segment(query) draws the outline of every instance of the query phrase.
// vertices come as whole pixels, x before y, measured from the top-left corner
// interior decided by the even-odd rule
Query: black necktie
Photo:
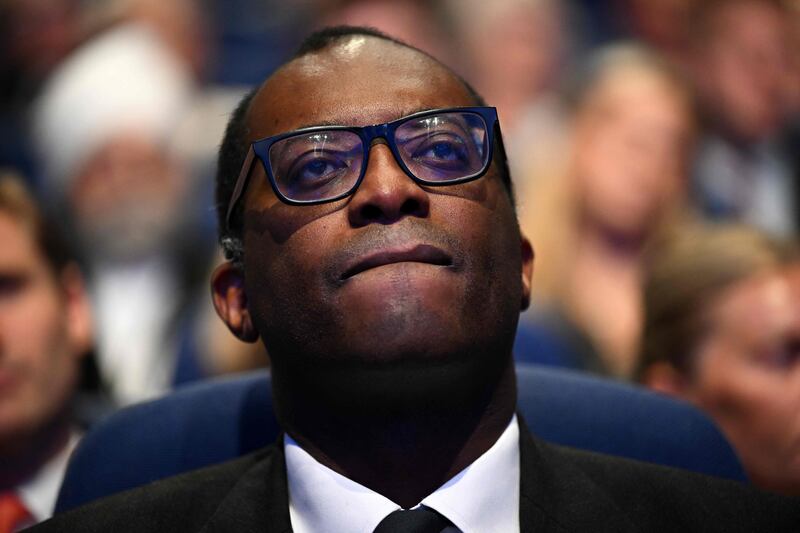
[[[434,510],[426,507],[422,507],[412,510],[399,510],[395,511],[390,514],[380,522],[373,533],[439,533],[447,527],[453,525],[449,520]]]

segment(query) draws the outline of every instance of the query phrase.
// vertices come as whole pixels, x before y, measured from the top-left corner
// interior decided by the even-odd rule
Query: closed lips
[[[367,270],[385,265],[404,262],[411,262],[424,263],[441,266],[452,266],[453,262],[451,256],[441,249],[431,245],[420,244],[409,247],[395,248],[375,251],[358,259],[344,271],[341,277],[343,281]]]

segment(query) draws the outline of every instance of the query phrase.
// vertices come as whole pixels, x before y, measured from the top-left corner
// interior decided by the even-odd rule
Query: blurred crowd
[[[521,228],[532,240],[536,255],[533,305],[521,318],[516,351],[517,360],[565,367],[635,382],[687,400],[707,411],[730,439],[754,481],[773,490],[800,494],[800,261],[795,244],[800,223],[800,4],[795,0],[299,0],[0,0],[0,312],[0,457],[17,457],[18,468],[0,466],[0,493],[26,479],[45,462],[62,461],[84,427],[112,408],[157,396],[189,381],[269,365],[262,347],[237,342],[213,315],[206,281],[218,258],[212,194],[217,147],[229,114],[245,91],[287,57],[310,30],[335,24],[370,25],[425,50],[462,73],[498,112],[515,187]],[[46,501],[29,507],[35,521],[49,514]],[[52,403],[25,410],[29,398],[51,395]],[[50,292],[33,298],[39,282]]]

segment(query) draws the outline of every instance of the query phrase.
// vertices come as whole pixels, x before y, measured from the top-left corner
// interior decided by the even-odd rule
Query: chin
[[[443,308],[437,309],[422,305],[416,302],[394,302],[368,316],[353,327],[349,328],[343,339],[343,344],[348,353],[365,361],[385,362],[412,361],[442,361],[463,356],[470,349],[469,332],[464,331],[454,309]]]
[[[510,355],[504,357],[500,354],[440,346],[430,343],[421,349],[418,337],[415,348],[410,350],[394,341],[381,347],[382,339],[376,339],[374,347],[362,346],[364,352],[352,352],[347,359],[318,361],[310,372],[295,373],[293,382],[305,382],[304,390],[315,390],[314,396],[324,399],[325,404],[338,410],[377,414],[433,412],[442,409],[446,411],[461,407],[483,396],[483,391],[491,390],[509,364]]]
[[[361,342],[350,342],[350,357],[355,361],[378,367],[386,365],[393,366],[409,365],[414,367],[429,365],[453,363],[470,357],[470,351],[468,346],[464,346],[463,340],[457,339],[446,333],[433,331],[436,328],[426,329],[432,325],[430,322],[415,329],[414,324],[405,324],[402,331],[394,333],[388,330],[383,332],[371,330],[374,334]]]

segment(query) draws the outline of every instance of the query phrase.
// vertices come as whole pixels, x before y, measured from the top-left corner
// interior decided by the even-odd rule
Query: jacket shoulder
[[[253,469],[275,460],[275,447],[271,446],[237,459],[156,481],[152,483],[100,499],[56,516],[30,529],[31,533],[41,533],[66,531],[80,533],[104,532],[109,531],[122,532],[161,531],[180,532],[199,531],[210,521],[225,498],[242,478]]]
[[[627,459],[551,445],[544,445],[542,451],[554,464],[569,465],[575,471],[572,476],[584,478],[582,482],[591,485],[598,494],[602,493],[625,518],[638,529],[653,531],[795,532],[800,530],[800,500],[761,491],[743,483],[704,475],[684,470]]]

